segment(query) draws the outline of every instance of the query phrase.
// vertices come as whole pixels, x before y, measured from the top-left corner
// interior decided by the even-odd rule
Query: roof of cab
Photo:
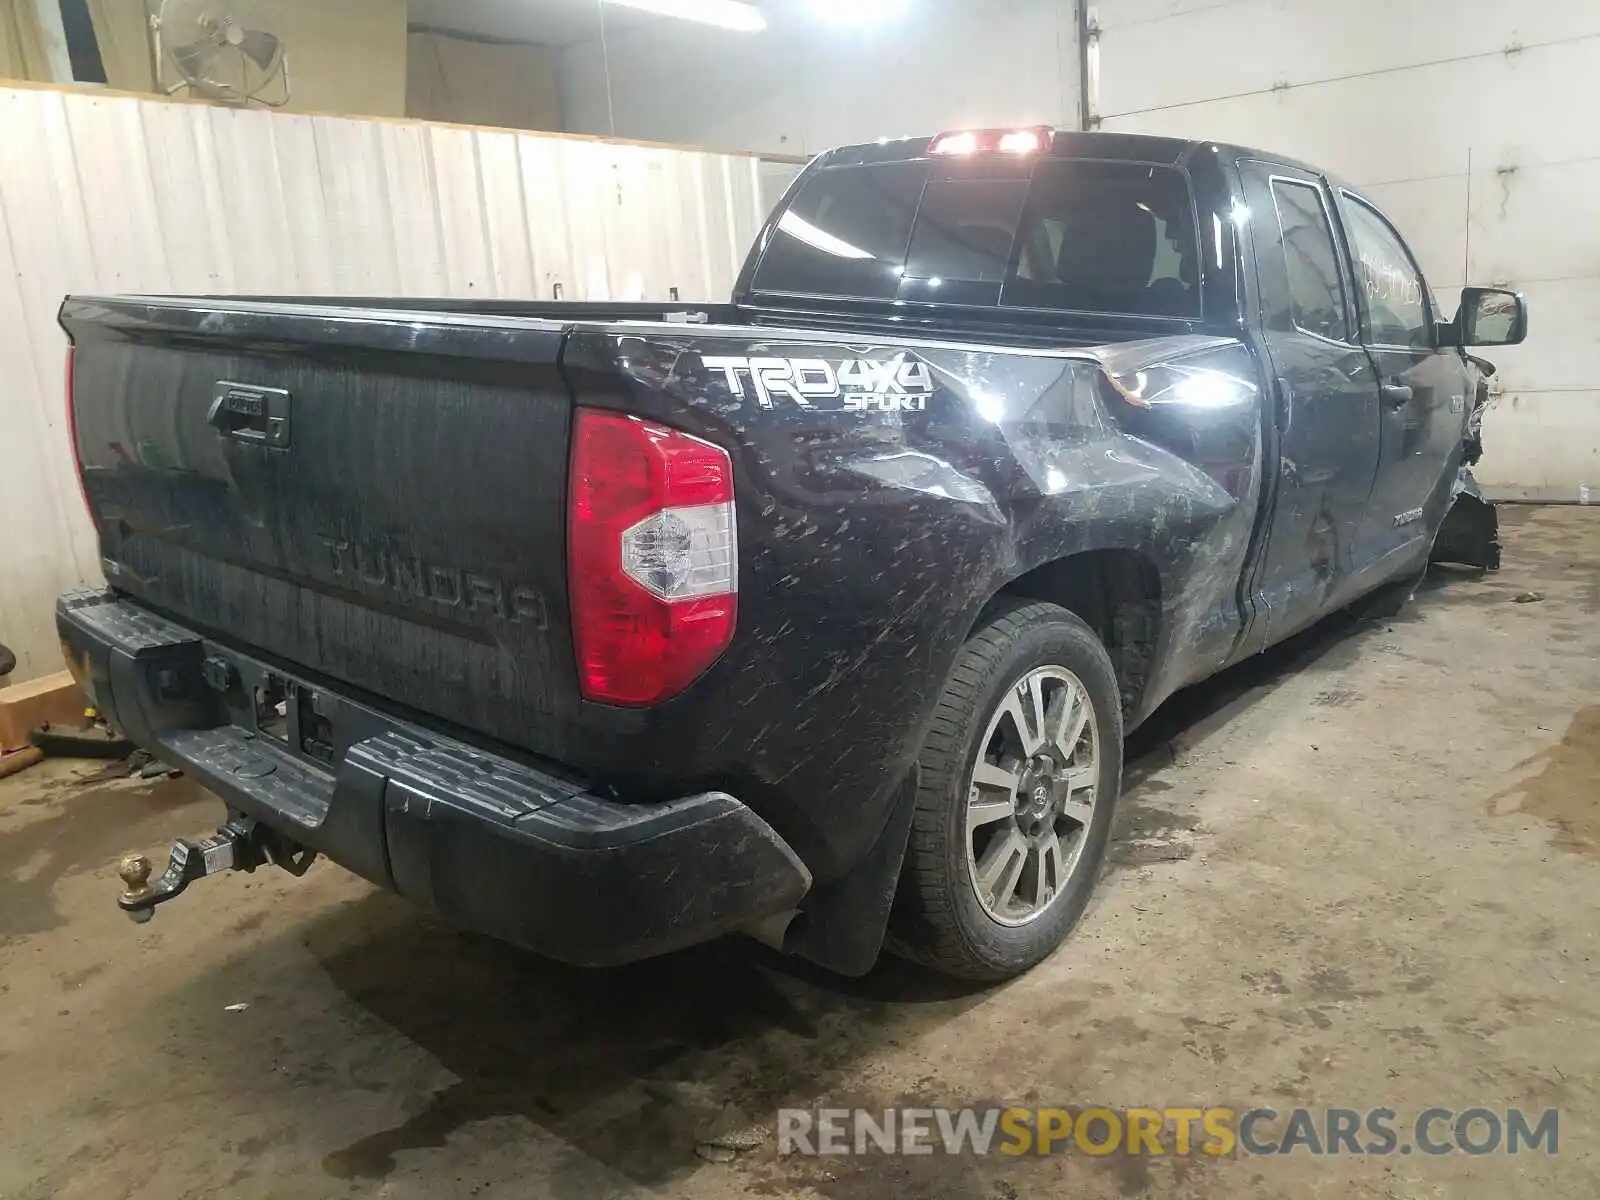
[[[1053,158],[1111,160],[1182,166],[1199,153],[1208,150],[1229,160],[1260,160],[1278,166],[1297,169],[1325,180],[1332,187],[1350,193],[1374,208],[1379,207],[1361,189],[1329,171],[1289,155],[1236,144],[1120,132],[1051,130],[1051,141],[1046,153]],[[813,168],[914,160],[929,157],[929,147],[942,135],[882,140],[877,142],[840,147],[820,154],[812,163]]]
[[[1052,130],[1047,155],[1058,158],[1082,158],[1180,165],[1195,154],[1208,149],[1231,159],[1260,159],[1327,178],[1337,186],[1349,187],[1321,168],[1288,155],[1233,144],[1122,132]],[[904,161],[929,157],[929,148],[940,135],[891,139],[841,147],[822,153],[813,165],[821,167]]]
[[[1114,159],[1152,163],[1177,164],[1201,143],[1190,140],[1142,134],[1053,130],[1047,153],[1052,157]],[[835,166],[911,160],[926,157],[937,135],[883,140],[871,143],[841,147],[822,153],[815,166]]]

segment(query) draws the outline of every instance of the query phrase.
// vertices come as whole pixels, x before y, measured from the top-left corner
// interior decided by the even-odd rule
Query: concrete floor
[[[1600,512],[1504,509],[1507,567],[1498,577],[1433,579],[1401,620],[1373,625],[1344,617],[1177,700],[1137,740],[1113,867],[1072,943],[1032,975],[996,990],[963,990],[891,961],[865,981],[845,982],[736,942],[617,972],[581,973],[448,929],[326,864],[300,882],[273,872],[211,880],[140,928],[114,910],[116,857],[212,829],[218,806],[190,782],[105,783],[83,764],[46,764],[0,786],[0,1196],[549,1197],[570,1200],[617,1196],[1017,1198],[1038,1196],[1385,1197],[1600,1196],[1600,962]],[[995,1104],[1391,1107],[1408,1116],[1430,1106],[1560,1108],[1559,1158],[1141,1159],[780,1159],[771,1143],[722,1166],[695,1157],[696,1133],[729,1113],[770,1124],[779,1105]]]

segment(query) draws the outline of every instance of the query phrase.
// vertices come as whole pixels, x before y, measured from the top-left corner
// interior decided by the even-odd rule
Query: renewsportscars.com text
[[[976,1109],[784,1109],[778,1113],[778,1153],[822,1156],[855,1154],[1044,1156],[1060,1154],[1209,1157],[1288,1155],[1335,1156],[1557,1154],[1559,1150],[1559,1111],[1551,1109],[1534,1112],[1476,1106],[1459,1109],[1435,1105],[1404,1117],[1391,1108],[1248,1109],[1185,1107],[1124,1109],[1021,1107]]]

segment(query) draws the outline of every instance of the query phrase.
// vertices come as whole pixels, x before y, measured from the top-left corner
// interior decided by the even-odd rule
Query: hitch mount
[[[250,872],[267,863],[281,867],[297,877],[306,873],[317,856],[315,851],[290,842],[275,831],[250,818],[235,815],[211,837],[198,842],[180,839],[173,843],[167,867],[161,877],[152,883],[153,863],[142,854],[123,858],[118,872],[124,886],[117,905],[136,923],[145,923],[152,919],[156,907],[177,897],[199,878],[232,870]]]

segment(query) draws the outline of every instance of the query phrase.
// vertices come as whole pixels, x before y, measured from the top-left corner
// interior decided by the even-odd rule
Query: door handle
[[[1380,391],[1381,396],[1386,405],[1392,408],[1398,408],[1412,401],[1414,394],[1414,389],[1410,386],[1396,382],[1380,384]]]

